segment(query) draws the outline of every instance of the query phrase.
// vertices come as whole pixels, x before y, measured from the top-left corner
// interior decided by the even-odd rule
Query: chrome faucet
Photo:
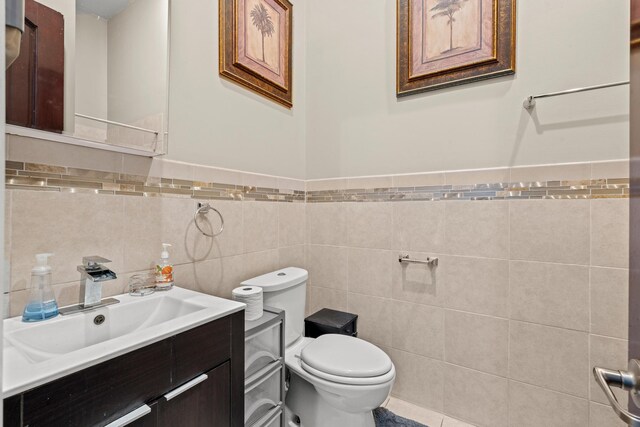
[[[82,259],[82,265],[76,268],[81,273],[80,294],[80,304],[62,308],[58,311],[63,315],[74,313],[80,311],[89,310],[120,302],[113,298],[102,300],[102,282],[117,279],[116,273],[107,268],[102,264],[112,262],[105,258],[97,256],[89,256]]]
[[[97,256],[89,256],[82,259],[83,265],[76,267],[81,274],[80,297],[81,303],[85,309],[101,304],[102,298],[102,282],[118,278],[115,273],[104,266],[100,263],[107,263],[112,262],[105,258]]]

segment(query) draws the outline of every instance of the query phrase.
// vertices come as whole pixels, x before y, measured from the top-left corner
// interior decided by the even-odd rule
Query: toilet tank
[[[264,305],[284,310],[285,312],[285,346],[289,346],[303,336],[304,320],[306,297],[306,284],[308,277],[308,272],[304,269],[293,267],[290,267],[262,275],[242,282],[241,286],[254,286],[261,287],[263,291]]]

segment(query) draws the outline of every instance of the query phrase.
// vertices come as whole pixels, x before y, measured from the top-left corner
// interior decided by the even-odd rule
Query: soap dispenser
[[[52,318],[58,315],[58,307],[51,285],[52,278],[51,273],[51,266],[48,265],[48,258],[54,254],[44,253],[36,255],[37,265],[32,269],[31,278],[31,287],[28,302],[24,309],[22,321],[27,322],[36,322]]]
[[[173,274],[173,266],[169,259],[169,255],[168,248],[172,246],[171,244],[167,243],[162,243],[163,249],[161,255],[160,260],[156,266],[156,290],[168,290],[172,288],[174,283]]]

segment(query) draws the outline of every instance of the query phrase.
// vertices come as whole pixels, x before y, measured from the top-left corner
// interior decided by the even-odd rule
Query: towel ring
[[[205,203],[197,203],[197,209],[194,215],[194,222],[198,230],[204,235],[208,237],[215,237],[219,235],[223,232],[224,228],[224,220],[222,214],[218,210],[214,208],[208,203],[204,204]],[[210,234],[204,231],[200,226],[197,221],[200,214],[205,214],[209,212],[209,211],[213,211],[218,214],[219,218],[220,218],[221,224],[219,231],[216,233]]]

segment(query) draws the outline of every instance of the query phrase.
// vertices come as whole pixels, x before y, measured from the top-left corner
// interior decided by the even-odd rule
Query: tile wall
[[[594,364],[624,370],[627,357],[628,227],[628,161],[314,181],[301,181],[136,157],[8,137],[5,252],[11,265],[6,301],[11,315],[21,314],[34,253],[54,251],[54,289],[61,304],[77,303],[79,287],[76,267],[83,256],[98,254],[111,259],[120,279],[104,286],[107,296],[124,292],[129,275],[151,268],[164,241],[173,243],[172,253],[179,285],[226,298],[242,280],[286,266],[306,267],[310,272],[307,312],[327,307],[359,313],[359,335],[383,348],[392,358],[399,374],[392,394],[403,400],[479,426],[620,426],[589,372]],[[200,235],[193,224],[193,216],[197,200],[210,201],[225,217],[225,232],[214,240]],[[439,266],[401,265],[397,260],[400,253],[416,258],[439,257]],[[219,226],[213,217],[207,227]]]
[[[181,163],[153,160],[8,136],[7,158],[6,225],[5,253],[10,266],[5,293],[5,312],[12,316],[21,314],[28,295],[27,289],[36,253],[52,251],[54,289],[60,305],[77,304],[79,297],[79,273],[75,270],[85,255],[100,255],[112,260],[110,266],[118,275],[118,280],[104,283],[103,294],[109,296],[124,292],[130,275],[152,268],[162,249],[161,242],[172,243],[171,254],[175,267],[175,279],[181,286],[224,297],[231,297],[231,290],[244,280],[289,265],[305,266],[305,230],[304,181],[201,167]],[[214,239],[203,236],[194,226],[194,215],[198,201],[212,203],[224,217],[224,232]],[[217,230],[221,223],[211,212],[200,224],[207,230]]]
[[[604,187],[622,194],[628,186],[628,162],[588,164],[307,182],[307,266],[310,276],[310,313],[324,306],[359,313],[359,336],[383,347],[395,362],[398,372],[393,396],[479,426],[609,427],[620,425],[590,373],[594,365],[626,370],[627,348],[628,236],[628,198],[585,193],[586,187],[603,179],[613,184]],[[551,183],[552,191],[574,192],[570,195],[546,194],[534,199],[491,199],[484,195],[451,201],[443,197],[399,202],[427,187],[471,192],[492,187],[522,187],[522,181],[542,192]],[[416,258],[439,257],[439,266],[402,265],[397,261],[400,253]],[[344,202],[312,203],[314,193],[318,202],[327,196]],[[395,191],[404,197],[387,197]]]

